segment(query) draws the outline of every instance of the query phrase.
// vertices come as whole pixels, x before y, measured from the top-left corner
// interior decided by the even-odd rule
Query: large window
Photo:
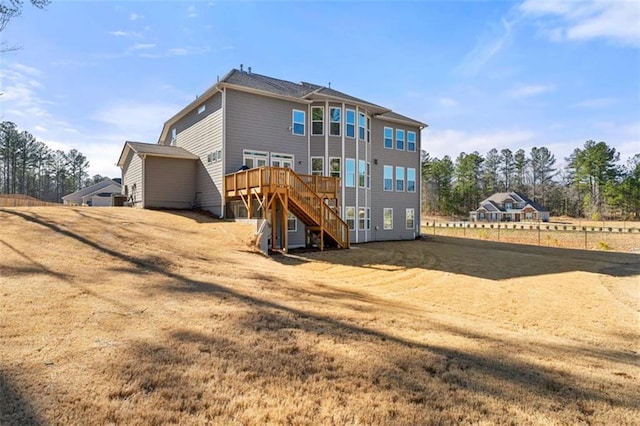
[[[394,229],[393,228],[393,209],[391,208],[384,208],[383,211],[383,229],[388,230]]]
[[[404,150],[405,137],[405,133],[404,130],[398,129],[396,129],[396,149],[399,150]]]
[[[366,117],[364,113],[359,113],[359,123],[358,121],[359,127],[359,139],[364,140],[365,140],[366,136]]]
[[[415,192],[416,190],[416,169],[414,168],[407,168],[407,192]]]
[[[370,142],[371,140],[371,121],[370,117],[367,117],[367,142]]]
[[[333,107],[330,110],[330,136],[341,136],[341,108]]]
[[[346,128],[345,133],[346,137],[353,138],[355,137],[355,110],[350,109],[346,109]]]
[[[366,162],[363,160],[359,160],[358,167],[359,182],[359,186],[360,188],[364,188],[366,184]]]
[[[324,135],[324,107],[312,107],[312,135]]]
[[[287,228],[288,232],[296,232],[297,230],[297,220],[295,216],[290,212],[288,212],[287,223]]]
[[[413,152],[417,151],[416,150],[416,133],[412,131],[408,131],[407,134],[407,150]]]
[[[311,157],[312,171],[312,175],[315,175],[320,176],[324,175],[324,157]]]
[[[329,172],[331,177],[341,178],[341,158],[339,157],[330,157],[329,160]]]
[[[384,190],[387,191],[393,191],[393,166],[384,165]]]
[[[396,167],[396,172],[395,176],[396,184],[396,191],[401,192],[405,191],[404,190],[404,167]]]
[[[359,230],[369,230],[370,228],[370,208],[360,207],[359,210],[358,214],[359,220]]]
[[[388,127],[384,127],[384,148],[391,149],[393,149],[393,128]]]
[[[244,150],[243,153],[243,162],[246,167],[250,168],[262,167],[267,165],[268,159],[268,153],[264,152]]]
[[[345,220],[350,230],[355,230],[355,207],[351,207],[347,206],[345,210]]]
[[[414,229],[415,225],[415,210],[412,208],[407,208],[406,211],[406,229]]]
[[[306,116],[305,111],[299,110],[294,109],[292,113],[292,132],[294,135],[298,135],[305,136],[305,128]]]
[[[368,188],[372,187],[370,186],[371,174],[371,170],[370,163],[367,163],[366,168],[366,178],[367,182],[366,183],[366,187]]]
[[[355,159],[350,158],[346,158],[346,162],[345,185],[348,187],[355,187]]]

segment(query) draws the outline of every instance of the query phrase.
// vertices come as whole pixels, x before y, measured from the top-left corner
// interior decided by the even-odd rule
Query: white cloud
[[[455,99],[447,97],[442,97],[437,100],[439,106],[447,108],[457,107],[459,103]]]
[[[571,106],[581,108],[601,108],[609,106],[616,104],[618,100],[614,98],[595,98],[593,99],[587,99],[576,103]]]
[[[198,16],[195,6],[189,6],[187,9],[187,14],[188,18],[194,18]]]
[[[129,18],[131,21],[135,21],[143,18],[143,16],[136,13],[131,13]]]
[[[422,148],[426,151],[433,157],[437,157],[441,158],[445,155],[449,155],[454,159],[459,153],[464,152],[469,153],[476,151],[483,154],[493,148],[500,149],[506,147],[510,147],[514,151],[520,147],[526,146],[534,141],[535,134],[530,131],[522,130],[504,131],[502,130],[479,133],[472,133],[464,131],[451,129],[438,130],[431,128],[424,129]]]
[[[576,2],[564,1],[551,1],[527,0],[518,7],[524,15],[537,18],[543,34],[553,41],[604,39],[620,44],[640,47],[640,5],[637,1],[605,0],[593,0]]]
[[[163,58],[175,56],[182,56],[203,54],[209,52],[211,49],[208,47],[193,47],[189,46],[187,47],[183,47],[171,48],[161,53],[142,53],[138,56],[145,58]]]
[[[553,85],[545,85],[536,84],[532,85],[520,85],[514,89],[508,92],[507,95],[512,98],[521,98],[535,96],[539,95],[543,93],[551,91],[555,89]]]
[[[151,49],[156,47],[156,44],[152,43],[137,43],[135,44],[128,49],[131,50],[142,50]]]
[[[494,57],[507,46],[511,39],[513,26],[516,21],[510,21],[505,18],[501,19],[501,27],[493,31],[494,34],[489,35],[478,41],[473,50],[468,53],[462,63],[456,69],[457,72],[468,75],[473,75],[478,73]]]
[[[130,35],[130,33],[120,30],[116,30],[118,31],[111,31],[107,33],[109,34],[118,37],[125,37]]]

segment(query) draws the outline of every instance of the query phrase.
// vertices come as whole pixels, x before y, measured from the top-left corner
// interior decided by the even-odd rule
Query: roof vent
[[[248,69],[248,73],[251,74],[252,70],[251,66],[249,66]]]
[[[331,82],[328,82],[328,88],[331,88]]]
[[[243,72],[243,64],[240,64],[240,72]]]

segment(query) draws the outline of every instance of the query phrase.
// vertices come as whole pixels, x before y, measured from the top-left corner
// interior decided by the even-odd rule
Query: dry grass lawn
[[[221,222],[197,214],[116,208],[0,208],[0,425],[57,424],[515,424],[637,424],[640,413],[640,255],[523,246],[440,237],[416,241],[366,244],[347,251],[317,252],[267,258],[250,248],[251,230],[247,225]]]

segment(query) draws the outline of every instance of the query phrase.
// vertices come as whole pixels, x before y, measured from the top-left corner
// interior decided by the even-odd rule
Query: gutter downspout
[[[222,164],[222,185],[221,202],[222,200],[221,213],[218,219],[224,219],[226,211],[226,190],[225,186],[226,164],[226,110],[226,89],[218,89],[222,95],[222,151],[223,155]]]
[[[141,158],[142,162],[141,173],[142,171],[142,185],[141,194],[142,202],[142,206],[143,210],[145,208],[146,200],[145,196],[146,192],[146,187],[147,179],[145,171],[146,155],[147,154],[142,154]]]

